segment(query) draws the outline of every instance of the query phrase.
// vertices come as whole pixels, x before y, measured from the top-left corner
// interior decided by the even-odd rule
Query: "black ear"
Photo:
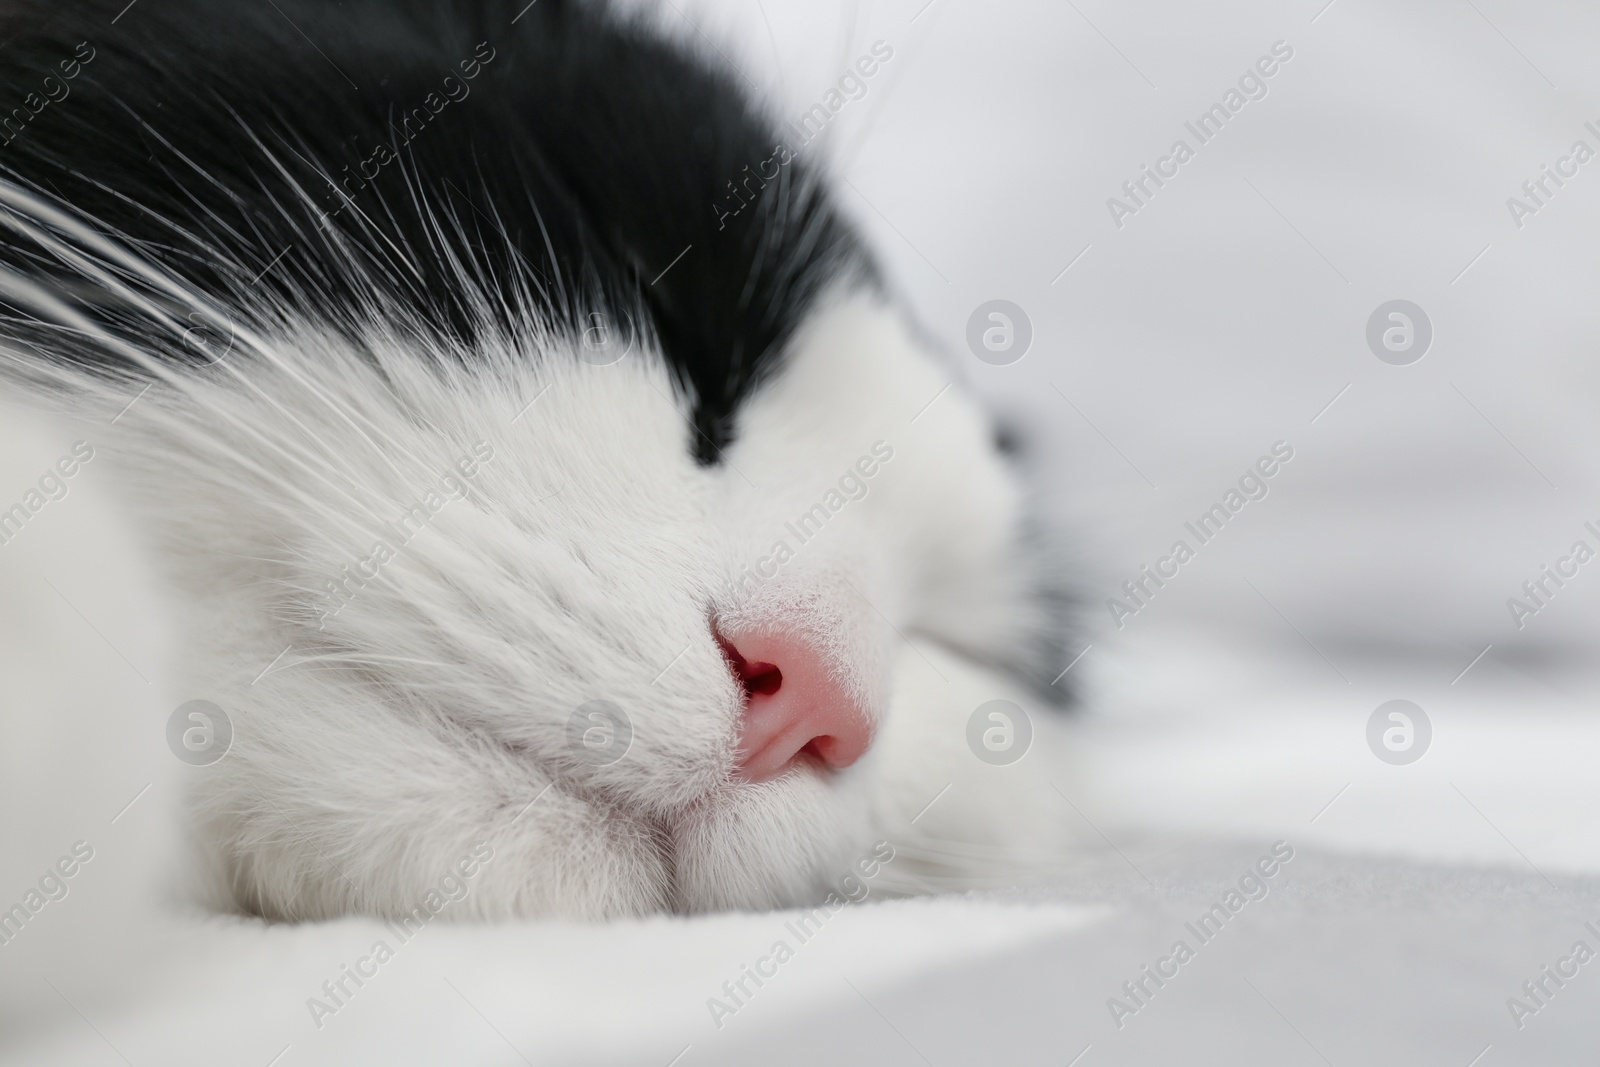
[[[1068,548],[1073,542],[1065,523],[1051,516],[1038,493],[1030,493],[1020,537],[1022,553],[1030,582],[1028,598],[1036,619],[1031,643],[1024,651],[1024,657],[1017,665],[1021,676],[1035,692],[1057,707],[1068,708],[1076,706],[1080,690],[1077,681],[1078,658],[1086,649],[1084,610],[1087,603],[1078,566]]]
[[[1026,588],[1021,606],[1028,620],[1021,641],[998,666],[1028,683],[1029,687],[1051,704],[1064,708],[1077,704],[1076,660],[1088,644],[1081,562],[1072,548],[1079,540],[1055,504],[1048,455],[1040,449],[1048,438],[1038,413],[1024,406],[991,411],[991,435],[996,449],[1014,470],[1024,491],[1024,509],[1016,536],[1016,553]]]

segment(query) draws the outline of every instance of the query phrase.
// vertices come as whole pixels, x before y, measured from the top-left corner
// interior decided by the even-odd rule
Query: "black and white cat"
[[[813,902],[881,838],[895,842],[894,884],[908,891],[979,884],[1050,854],[1057,842],[1048,750],[1012,767],[989,767],[968,748],[968,716],[993,697],[1043,710],[1064,662],[1058,580],[1029,534],[1022,486],[996,448],[990,422],[899,310],[808,159],[715,66],[633,18],[562,0],[202,0],[68,5],[24,0],[4,8],[0,130],[4,379],[10,398],[80,425],[153,546],[178,624],[173,689],[222,708],[234,736],[219,762],[188,768],[199,839],[229,903],[274,919],[405,913],[465,856],[489,852],[457,914],[600,916]]]

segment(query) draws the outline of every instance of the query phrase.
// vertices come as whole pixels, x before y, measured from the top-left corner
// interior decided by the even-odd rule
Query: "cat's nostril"
[[[735,675],[740,681],[748,695],[769,695],[778,691],[782,683],[782,673],[775,664],[764,662],[751,662],[741,655],[737,648],[719,633],[716,638]]]
[[[741,777],[752,782],[764,782],[782,775],[797,758],[808,758],[833,770],[848,767],[863,755],[871,743],[870,718],[813,640],[779,631],[718,632],[717,637],[732,671],[747,693],[738,740],[738,767]]]

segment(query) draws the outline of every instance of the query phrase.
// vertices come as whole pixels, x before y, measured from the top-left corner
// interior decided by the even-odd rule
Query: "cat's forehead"
[[[186,234],[211,250],[171,255],[168,266],[203,288],[231,286],[300,311],[321,307],[332,321],[371,308],[373,293],[417,313],[429,329],[469,338],[534,314],[600,346],[591,357],[648,336],[652,343],[632,357],[660,359],[690,400],[691,452],[704,466],[721,464],[741,406],[775,366],[827,282],[848,275],[870,286],[871,267],[801,154],[808,135],[763,119],[721,67],[588,4],[533,4],[510,25],[498,18],[504,5],[478,0],[381,17],[378,4],[287,0],[279,5],[170,0],[126,20],[93,51],[68,108],[9,147],[11,163],[159,256]],[[88,34],[87,15],[30,2],[18,4],[6,28],[13,68],[50,67]]]

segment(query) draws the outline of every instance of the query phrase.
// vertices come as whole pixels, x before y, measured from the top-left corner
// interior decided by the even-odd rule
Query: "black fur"
[[[711,464],[734,435],[739,404],[772,369],[824,283],[838,277],[873,285],[873,272],[860,246],[798,158],[761,188],[744,168],[772,157],[779,137],[722,68],[592,5],[522,0],[214,0],[23,0],[0,17],[0,172],[82,209],[223,302],[260,294],[342,329],[371,308],[370,283],[446,337],[468,342],[502,316],[536,314],[576,331],[601,312],[622,335],[653,335],[693,406],[692,448],[700,462]],[[467,297],[448,253],[466,263],[496,310],[487,321]],[[737,181],[755,203],[732,217],[720,208]],[[11,265],[46,270],[13,241],[1,253]],[[352,257],[373,281],[359,284],[331,264]],[[94,56],[65,78],[82,41]]]

